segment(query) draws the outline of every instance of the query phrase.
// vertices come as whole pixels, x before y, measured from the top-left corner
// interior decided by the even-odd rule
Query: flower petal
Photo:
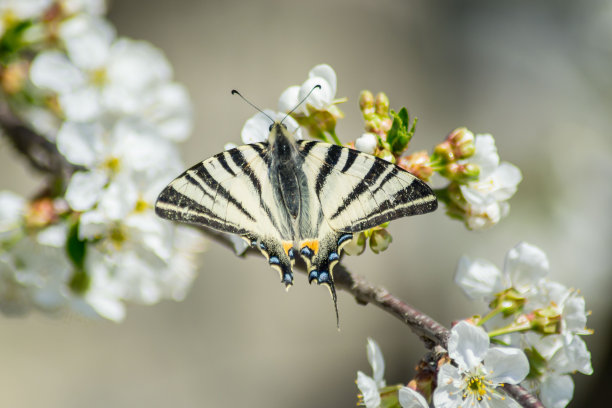
[[[93,205],[97,203],[102,193],[102,189],[107,181],[107,177],[103,172],[97,171],[90,171],[86,172],[78,172],[74,173],[68,185],[65,196],[66,200],[72,209],[79,211],[85,211],[93,207]]]
[[[484,361],[485,367],[488,373],[488,378],[497,384],[504,383],[517,384],[525,378],[529,372],[529,363],[525,355],[522,350],[515,348],[511,348],[493,347],[487,351]]]
[[[488,335],[483,329],[465,321],[459,321],[451,330],[451,334],[448,341],[448,349],[449,355],[458,365],[463,372],[479,366],[484,358],[489,348],[490,341]]]
[[[296,85],[297,86],[292,86],[288,88],[283,92],[279,98],[278,105],[278,110],[281,112],[288,112],[296,108],[299,101],[298,97],[300,89],[300,87]]]
[[[569,375],[549,375],[542,382],[539,395],[541,401],[546,408],[565,408],[573,398],[574,388],[574,383]]]
[[[367,408],[379,408],[381,401],[380,395],[375,380],[362,372],[358,371],[357,375],[357,379],[356,383],[363,396],[364,402]]]
[[[95,88],[87,86],[79,88],[71,92],[67,92],[59,95],[59,103],[68,121],[83,122],[88,122],[96,119],[103,113],[100,101],[99,93]]]
[[[302,84],[298,96],[299,101],[303,100],[312,90],[312,92],[308,98],[304,103],[303,111],[306,113],[306,106],[309,105],[319,110],[325,109],[327,107],[332,103],[334,94],[330,85],[325,79],[318,77],[311,77]],[[315,89],[318,84],[321,87]]]
[[[549,263],[546,254],[540,249],[525,242],[521,242],[509,251],[506,257],[504,268],[504,272],[510,279],[514,288],[522,292],[529,290],[535,284],[545,277],[549,269]]]
[[[66,158],[70,162],[74,164],[90,167],[105,159],[103,137],[104,130],[99,124],[93,123],[85,123],[65,122],[61,127],[57,136],[57,145],[58,149]]]
[[[433,400],[435,408],[456,408],[462,404],[462,389],[464,382],[458,368],[450,364],[443,364],[439,371],[437,379],[438,385],[433,394]]]
[[[356,149],[369,154],[373,154],[377,146],[378,142],[377,136],[371,133],[365,133],[355,141],[355,147]]]
[[[502,274],[496,266],[489,262],[483,259],[478,259],[472,260],[466,256],[462,256],[458,264],[454,279],[455,282],[471,300],[490,300],[495,294],[500,292],[504,289],[502,282]]]
[[[373,377],[377,384],[379,388],[385,387],[384,373],[385,365],[383,356],[381,351],[377,343],[372,339],[368,337],[367,351],[367,355],[368,361],[371,366],[373,370]]]
[[[65,55],[57,51],[43,51],[33,61],[30,70],[30,76],[31,80],[36,86],[54,91],[61,94],[72,90],[83,85],[86,81],[83,73],[69,61]]]
[[[331,66],[327,64],[319,64],[311,69],[309,72],[309,78],[314,78],[318,77],[324,79],[330,87],[332,98],[335,96],[337,87],[337,77],[335,72]]]
[[[86,14],[78,14],[62,23],[59,30],[59,34],[63,41],[67,49],[69,57],[77,67],[87,70],[93,70],[101,67],[105,64],[109,54],[110,49],[110,45],[115,36],[115,31],[112,25],[104,19],[94,16]]]
[[[404,408],[430,408],[423,396],[418,392],[408,387],[402,387],[398,393],[398,397],[400,405]]]

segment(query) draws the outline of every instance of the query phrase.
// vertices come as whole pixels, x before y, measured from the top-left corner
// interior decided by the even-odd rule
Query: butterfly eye
[[[272,131],[274,124],[271,124],[269,127],[269,131]]]

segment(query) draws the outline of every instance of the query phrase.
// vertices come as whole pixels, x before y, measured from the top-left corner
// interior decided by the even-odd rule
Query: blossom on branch
[[[434,392],[433,399],[436,408],[457,408],[461,406],[478,407],[520,407],[520,405],[497,388],[505,384],[517,384],[525,378],[529,371],[529,362],[522,351],[515,348],[489,347],[490,343],[487,333],[483,329],[461,320],[452,330],[448,343],[448,353],[456,365],[448,363],[441,366],[438,376],[438,386]]]

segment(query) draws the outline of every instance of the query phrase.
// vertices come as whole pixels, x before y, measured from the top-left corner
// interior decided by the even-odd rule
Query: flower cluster
[[[563,408],[572,400],[574,387],[571,373],[592,374],[591,357],[582,336],[592,333],[586,327],[587,314],[584,299],[576,292],[546,278],[549,268],[548,258],[540,249],[526,243],[520,243],[508,252],[503,272],[486,260],[461,258],[455,276],[455,281],[469,298],[488,302],[490,309],[486,315],[473,317],[466,321],[460,321],[452,328],[448,341],[447,356],[434,357],[435,369],[428,365],[418,365],[415,379],[406,386],[387,386],[384,380],[384,361],[379,348],[373,340],[368,339],[368,360],[373,369],[372,378],[358,371],[357,382],[360,404],[370,408],[386,407],[427,408],[429,400],[437,408],[456,408],[464,406],[485,407],[519,407],[517,403],[502,391],[504,384],[519,384],[541,400],[546,408]]]
[[[572,400],[574,386],[570,374],[577,372],[588,374],[593,373],[590,354],[582,337],[591,333],[586,327],[587,315],[584,298],[575,290],[545,278],[549,270],[549,263],[545,253],[537,247],[523,242],[511,249],[507,254],[503,272],[486,260],[463,257],[460,261],[455,276],[455,281],[469,298],[488,302],[490,308],[486,315],[475,319],[478,324],[487,328],[490,337],[505,344],[511,344],[524,350],[530,361],[530,372],[522,385],[539,397],[546,407],[563,408]]]
[[[390,407],[415,408],[428,408],[427,399],[432,398],[435,408],[457,408],[462,406],[483,407],[520,407],[517,403],[497,388],[505,384],[517,384],[525,378],[529,371],[529,364],[525,355],[520,349],[511,347],[490,347],[489,337],[483,329],[463,320],[452,328],[448,346],[448,357],[453,360],[443,359],[439,361],[435,388],[432,393],[420,389],[424,384],[411,381],[408,386],[392,386],[386,387],[383,377],[384,361],[379,348],[373,340],[368,339],[368,359],[373,368],[374,379],[358,371],[357,384],[361,392],[360,403],[368,408]]]
[[[12,111],[30,127],[56,145],[59,152],[75,169],[67,180],[57,180],[36,199],[29,202],[9,192],[4,192],[0,201],[0,242],[3,286],[0,300],[3,310],[24,310],[32,306],[47,310],[69,307],[91,316],[99,315],[119,322],[125,315],[124,301],[152,304],[164,298],[181,299],[194,278],[194,255],[203,249],[203,238],[189,227],[173,225],[156,217],[153,208],[158,192],[183,169],[176,143],[188,138],[192,125],[191,103],[185,88],[172,79],[172,68],[160,50],[148,43],[116,36],[114,27],[101,16],[105,9],[103,0],[71,0],[23,1],[0,2],[3,19],[0,60],[6,65],[1,74],[2,90]]]

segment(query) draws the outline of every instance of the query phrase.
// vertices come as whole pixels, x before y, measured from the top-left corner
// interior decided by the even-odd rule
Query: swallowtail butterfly
[[[306,261],[309,282],[327,285],[330,290],[338,315],[332,268],[339,261],[342,248],[353,238],[353,234],[404,216],[427,213],[437,209],[436,197],[428,185],[400,167],[374,156],[349,148],[317,141],[296,140],[283,123],[277,121],[270,125],[268,141],[240,146],[220,153],[195,165],[180,175],[165,188],[158,197],[155,208],[158,215],[164,218],[209,227],[218,231],[239,235],[265,256],[270,266],[280,273],[281,280],[288,288],[293,282],[292,266],[298,254]]]

